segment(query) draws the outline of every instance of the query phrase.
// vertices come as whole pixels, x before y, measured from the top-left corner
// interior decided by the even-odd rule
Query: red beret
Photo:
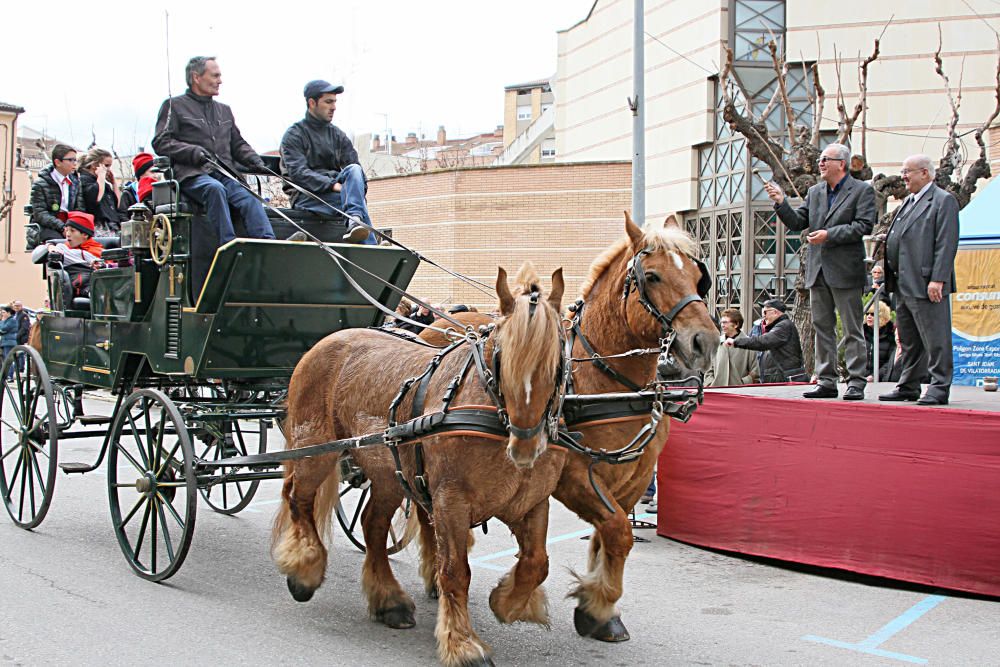
[[[136,178],[141,177],[152,165],[154,158],[152,154],[144,152],[134,155],[132,162],[133,168]]]
[[[67,213],[67,219],[66,224],[76,229],[81,232],[93,237],[95,232],[94,218],[91,214],[79,211],[71,211]]]

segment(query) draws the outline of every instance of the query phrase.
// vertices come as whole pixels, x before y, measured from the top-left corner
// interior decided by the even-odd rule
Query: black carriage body
[[[190,258],[185,251],[192,217],[180,214],[172,219],[174,250],[159,267],[144,252],[133,255],[133,265],[95,271],[92,278],[91,313],[67,310],[46,315],[41,321],[43,357],[54,379],[113,389],[144,360],[144,374],[193,379],[288,379],[301,356],[324,336],[344,328],[377,326],[384,316],[352,288],[322,246],[312,243],[236,239],[218,250],[199,294],[193,295],[188,287]],[[386,246],[335,245],[336,252],[392,284],[406,288],[419,262],[405,250]],[[390,310],[399,303],[399,295],[359,269],[345,265],[352,278]]]

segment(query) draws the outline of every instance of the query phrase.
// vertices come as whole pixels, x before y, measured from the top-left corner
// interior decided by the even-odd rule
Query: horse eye
[[[659,282],[660,278],[658,274],[654,272],[648,271],[645,274],[645,278],[646,282],[652,283]]]

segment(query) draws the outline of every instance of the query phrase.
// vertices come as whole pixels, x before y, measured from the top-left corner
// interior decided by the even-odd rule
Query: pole
[[[640,226],[644,225],[645,219],[645,147],[644,134],[645,130],[644,97],[644,0],[634,0],[633,74],[634,97],[629,101],[633,117],[632,191],[632,219]]]

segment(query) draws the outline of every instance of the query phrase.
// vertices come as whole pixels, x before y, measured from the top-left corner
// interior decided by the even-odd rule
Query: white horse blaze
[[[673,259],[676,266],[678,270],[683,270],[684,266],[682,258],[674,251],[670,251],[670,254]]]

